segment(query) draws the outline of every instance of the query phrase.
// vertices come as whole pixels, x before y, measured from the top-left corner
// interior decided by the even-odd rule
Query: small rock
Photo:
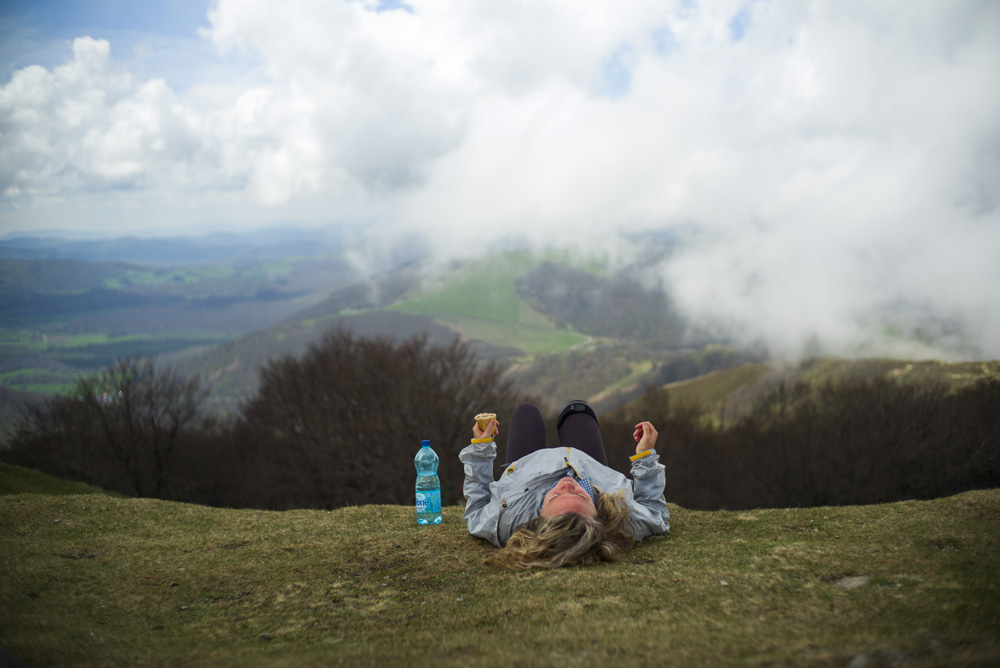
[[[721,580],[720,583],[721,586],[729,586],[729,584],[727,581],[723,580]]]
[[[869,576],[848,576],[850,577],[845,577],[839,580],[836,584],[846,589],[851,589],[861,587],[871,580]]]
[[[454,600],[457,602],[464,602],[464,598],[463,597],[459,597]]]
[[[876,652],[876,657],[880,663],[887,663],[891,666],[898,666],[905,660],[906,656],[898,650],[894,649],[881,649]]]
[[[854,657],[848,665],[848,668],[864,668],[869,665],[872,661],[871,657],[866,654],[859,654]]]

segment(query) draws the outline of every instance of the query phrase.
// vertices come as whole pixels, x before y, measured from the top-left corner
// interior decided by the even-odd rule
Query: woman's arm
[[[631,474],[633,481],[633,500],[632,517],[636,530],[635,540],[641,540],[650,535],[666,534],[669,530],[669,511],[664,497],[665,481],[665,466],[659,463],[658,455],[653,448],[658,435],[652,424],[648,422],[642,422],[636,425],[633,436],[637,443],[636,454],[632,459]]]
[[[496,445],[491,436],[483,436],[478,427],[474,427],[474,433],[477,437],[473,439],[471,444],[460,452],[459,457],[463,464],[465,476],[463,486],[463,493],[466,498],[466,505],[464,519],[470,534],[484,538],[498,545],[497,528],[499,516],[498,511],[491,502],[492,498],[490,485],[493,481],[493,462],[496,456]],[[487,428],[486,433],[494,431]]]

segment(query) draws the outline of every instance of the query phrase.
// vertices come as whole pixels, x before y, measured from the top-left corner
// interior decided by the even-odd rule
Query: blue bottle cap
[[[422,440],[422,447],[430,447],[430,440]]]

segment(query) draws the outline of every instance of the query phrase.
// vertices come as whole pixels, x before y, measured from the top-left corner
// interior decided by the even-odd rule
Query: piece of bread
[[[480,429],[485,431],[490,421],[491,420],[495,420],[497,414],[493,413],[480,413],[475,416],[475,419]]]

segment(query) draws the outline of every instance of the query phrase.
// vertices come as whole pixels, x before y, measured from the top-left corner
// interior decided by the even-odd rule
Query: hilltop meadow
[[[656,665],[801,666],[990,666],[1000,662],[999,490],[973,491],[943,499],[875,505],[741,511],[692,511],[671,503],[672,534],[644,542],[618,562],[595,567],[526,572],[497,571],[482,562],[495,548],[466,534],[460,506],[447,506],[441,526],[417,526],[412,507],[383,505],[277,512],[223,509],[148,499],[118,498],[86,489],[54,495],[42,478],[31,481],[35,493],[8,493],[24,471],[2,464],[0,476],[0,547],[6,567],[0,583],[0,647],[29,666],[360,666]]]

